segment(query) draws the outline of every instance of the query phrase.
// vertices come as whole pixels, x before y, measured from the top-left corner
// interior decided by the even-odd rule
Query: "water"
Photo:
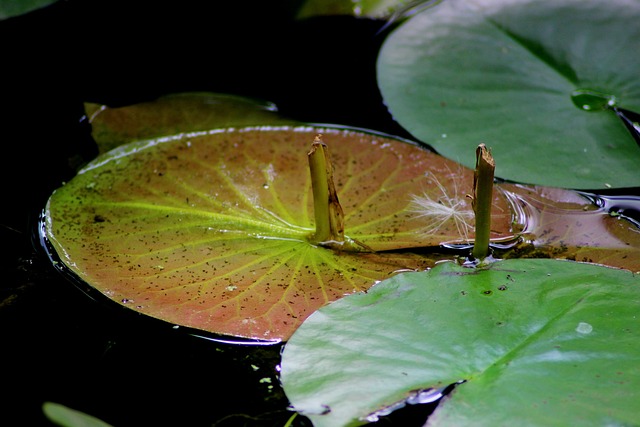
[[[595,112],[609,110],[613,111],[621,120],[633,137],[636,142],[640,145],[640,114],[625,109],[618,106],[616,96],[589,89],[579,89],[571,92],[571,98],[575,106],[584,111]]]
[[[329,25],[319,21],[315,27],[300,29],[299,36],[275,42],[271,35],[284,16],[269,3],[250,25],[239,26],[234,18],[247,12],[243,2],[194,14],[190,3],[183,7],[156,5],[151,16],[147,4],[127,4],[127,14],[117,7],[66,1],[21,20],[4,21],[4,38],[13,40],[6,58],[9,85],[15,88],[16,96],[2,96],[10,115],[4,118],[3,139],[16,142],[5,156],[14,167],[3,176],[10,197],[3,197],[3,217],[0,235],[2,242],[0,297],[0,322],[4,396],[0,425],[50,426],[41,413],[42,401],[55,401],[85,411],[117,426],[163,425],[206,426],[284,426],[289,418],[288,403],[278,386],[274,367],[279,363],[279,346],[246,346],[217,341],[148,319],[127,309],[104,305],[73,286],[53,268],[47,256],[35,250],[25,229],[31,208],[40,209],[53,188],[72,176],[67,164],[72,153],[87,160],[95,156],[84,130],[76,129],[76,110],[82,107],[81,101],[126,105],[152,99],[161,94],[194,90],[237,92],[275,101],[282,112],[310,122],[347,124],[411,138],[393,121],[378,96],[375,76],[368,70],[375,47],[371,41],[381,25],[366,20]],[[596,205],[633,221],[640,221],[637,196],[590,195]],[[383,425],[421,425],[435,403],[408,406],[380,419],[397,420]],[[610,106],[614,99],[578,92],[575,105],[587,112]],[[272,46],[279,46],[280,52],[313,52],[330,45],[322,54],[341,67],[317,67],[317,55],[284,55],[274,62]],[[187,66],[191,57],[196,63],[202,52],[219,52],[224,61],[214,67]],[[57,58],[57,65],[45,79],[34,79],[22,70],[37,69],[49,58]],[[637,126],[637,118],[622,109],[615,110],[627,125]],[[298,73],[314,90],[300,90],[301,86],[288,82]],[[243,49],[229,44],[229,40],[251,40]],[[118,31],[98,31],[106,21]],[[344,80],[344,69],[361,78]],[[311,425],[298,416],[295,426]],[[408,412],[415,413],[415,422],[407,422]],[[29,60],[22,62],[24,51],[30,52]],[[272,64],[280,66],[280,73],[271,70]],[[164,27],[174,29],[168,33],[157,30]],[[161,61],[165,58],[186,58],[175,61]],[[142,37],[146,49],[137,48]],[[269,64],[257,71],[255,64]],[[33,43],[33,35],[45,43]],[[331,72],[343,77],[332,80]]]
[[[631,222],[640,229],[640,196],[628,195],[607,195],[587,193],[581,193],[594,203],[598,207],[612,215],[618,216]]]
[[[585,111],[600,111],[613,108],[616,106],[616,100],[615,96],[597,91],[586,89],[579,89],[572,92],[571,97],[574,104],[577,107]]]

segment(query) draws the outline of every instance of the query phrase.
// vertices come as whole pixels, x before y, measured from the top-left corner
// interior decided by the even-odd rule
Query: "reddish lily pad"
[[[328,302],[365,289],[399,271],[424,269],[434,264],[428,257],[400,251],[382,252],[400,248],[437,247],[443,242],[469,237],[473,218],[468,212],[465,189],[457,187],[457,181],[472,184],[472,172],[417,145],[384,136],[350,130],[286,127],[231,129],[178,135],[125,145],[97,158],[51,196],[45,211],[45,233],[54,251],[74,274],[115,301],[140,312],[173,323],[222,334],[255,339],[285,340],[309,314]],[[306,152],[317,133],[323,134],[334,162],[336,187],[345,213],[345,233],[376,252],[340,252],[312,244],[308,238],[313,232],[313,204]],[[495,235],[510,235],[511,217],[506,198],[495,192]],[[449,202],[449,209],[429,210]],[[456,188],[457,194],[448,195],[447,188]]]
[[[236,126],[243,127],[268,123],[272,125],[295,125],[299,123],[280,116],[277,112],[277,107],[272,103],[256,99],[232,95],[206,92],[187,92],[166,95],[150,101],[119,107],[90,103],[85,103],[85,109],[92,127],[92,135],[102,154],[124,143],[186,132],[201,131],[210,129]]]
[[[416,144],[384,135],[347,129],[308,127],[262,127],[185,133],[126,144],[98,157],[64,186],[54,192],[45,208],[43,230],[52,250],[71,273],[115,301],[134,310],[165,321],[218,334],[272,341],[286,340],[307,316],[327,303],[368,287],[401,271],[427,269],[444,257],[424,254],[450,244],[470,245],[473,234],[473,214],[467,194],[471,193],[473,172]],[[611,217],[574,191],[504,184],[495,186],[492,217],[492,240],[507,244],[514,256],[569,258],[588,257],[590,261],[630,268],[640,247],[633,225]],[[361,251],[331,249],[314,243],[314,215],[307,153],[317,133],[323,134],[333,160],[335,184],[344,213],[346,236],[360,243]],[[612,234],[606,219],[620,223]],[[584,222],[589,233],[572,226]],[[534,253],[522,253],[530,243]]]
[[[640,234],[637,226],[623,217],[610,215],[607,209],[597,207],[592,197],[586,197],[580,192],[552,187],[502,183],[494,187],[509,200],[509,212],[494,210],[502,215],[493,222],[513,217],[514,232],[520,231],[520,242],[514,241],[513,233],[503,234],[495,231],[491,237],[496,241],[507,243],[508,251],[500,251],[499,255],[506,258],[523,257],[543,257],[562,258],[603,264],[640,272]],[[269,103],[246,98],[213,93],[181,93],[163,97],[151,102],[115,108],[87,104],[86,109],[90,113],[94,139],[102,149],[141,139],[199,130],[223,127],[259,124],[280,125],[292,125],[276,113],[277,108]],[[451,227],[461,237],[473,232],[473,213],[466,195],[471,192],[468,171],[465,167],[448,162],[445,168],[426,175],[426,186],[433,188],[429,197],[416,197],[411,207],[418,212],[428,210],[429,214],[424,219],[430,221],[430,229]],[[407,242],[398,241],[396,247],[401,247]],[[492,144],[488,144],[489,148],[496,152]],[[468,160],[473,161],[474,156],[470,155]]]
[[[549,258],[566,259],[600,264],[630,270],[636,272],[640,271],[640,231],[635,223],[619,215],[615,215],[593,203],[598,196],[553,187],[529,186],[502,183],[498,187],[511,201],[515,216],[520,218],[517,222],[522,223],[521,242],[500,254],[505,258]]]

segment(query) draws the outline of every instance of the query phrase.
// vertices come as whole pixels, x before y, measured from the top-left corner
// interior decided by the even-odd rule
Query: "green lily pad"
[[[56,3],[57,0],[0,0],[0,20],[1,20],[22,15],[47,6]]]
[[[547,260],[507,260],[495,262],[487,269],[464,268],[452,262],[440,264],[427,272],[404,273],[377,284],[367,292],[351,295],[322,308],[303,323],[284,347],[281,366],[281,382],[294,410],[308,416],[316,427],[361,425],[409,402],[417,402],[452,384],[458,384],[429,418],[429,426],[562,425],[598,426],[607,425],[635,425],[640,417],[640,345],[640,318],[637,314],[640,301],[640,279],[629,271],[567,261]]]
[[[69,427],[111,427],[111,425],[97,418],[58,403],[50,402],[45,402],[43,405],[43,411],[46,417],[53,423],[60,426]]]
[[[297,17],[299,19],[325,15],[350,15],[378,19],[385,19],[394,15],[394,13],[416,5],[416,1],[406,0],[306,0],[301,2]]]
[[[388,37],[381,50],[377,67],[379,84],[384,99],[395,119],[418,139],[433,146],[440,154],[470,167],[474,165],[466,153],[482,142],[492,149],[496,163],[496,176],[517,182],[577,189],[600,189],[612,187],[634,187],[640,185],[637,167],[640,162],[640,148],[615,111],[618,108],[635,112],[640,111],[640,82],[637,77],[640,59],[634,52],[640,51],[640,3],[632,1],[562,0],[529,1],[525,0],[447,0],[410,18]]]

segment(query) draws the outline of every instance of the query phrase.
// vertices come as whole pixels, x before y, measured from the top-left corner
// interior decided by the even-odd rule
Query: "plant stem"
[[[495,162],[490,152],[482,142],[476,149],[476,168],[474,174],[474,180],[472,201],[472,205],[475,215],[475,240],[472,254],[475,259],[483,260],[489,253],[489,249],[491,222],[491,211],[493,195],[493,186],[495,166]]]
[[[343,211],[338,199],[333,180],[333,170],[329,155],[328,148],[322,141],[321,135],[317,135],[308,154],[314,202],[314,210],[316,229],[315,233],[312,239],[316,243],[321,243],[344,242],[344,216]]]

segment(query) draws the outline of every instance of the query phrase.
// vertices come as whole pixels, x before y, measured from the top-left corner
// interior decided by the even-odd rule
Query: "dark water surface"
[[[317,19],[293,25],[284,1],[209,2],[209,6],[189,0],[176,3],[70,0],[0,23],[0,37],[4,42],[0,103],[2,110],[0,136],[3,156],[0,231],[0,367],[4,396],[0,403],[0,426],[49,426],[40,407],[45,400],[60,403],[93,415],[115,426],[283,426],[290,416],[287,401],[277,381],[280,346],[235,346],[198,338],[125,309],[95,301],[65,279],[51,265],[34,236],[39,214],[52,191],[74,175],[75,167],[97,155],[83,107],[86,101],[115,107],[146,101],[168,93],[205,91],[248,96],[274,102],[282,113],[302,121],[342,124],[373,129],[406,137],[388,115],[375,85],[375,54],[382,39],[374,35],[384,23],[350,18]],[[299,416],[294,425],[310,425]]]
[[[97,152],[83,108],[85,101],[116,107],[146,101],[168,93],[203,91],[243,95],[275,102],[282,114],[301,121],[361,127],[410,138],[388,115],[375,82],[375,56],[383,37],[375,34],[385,23],[351,18],[321,18],[293,24],[285,1],[203,2],[183,0],[179,3],[71,0],[16,18],[0,21],[0,40],[4,40],[0,102],[2,109],[0,136],[3,163],[0,220],[0,365],[3,397],[0,401],[0,426],[49,426],[40,409],[45,400],[61,403],[98,417],[115,426],[283,426],[289,417],[288,403],[276,380],[280,346],[235,346],[202,339],[123,308],[95,301],[56,272],[34,237],[39,214],[52,191],[74,175],[75,166],[91,159]],[[422,425],[429,407],[413,407],[376,425]],[[300,417],[293,425],[310,425]],[[632,212],[626,200],[622,214]],[[610,207],[623,201],[609,198]]]

